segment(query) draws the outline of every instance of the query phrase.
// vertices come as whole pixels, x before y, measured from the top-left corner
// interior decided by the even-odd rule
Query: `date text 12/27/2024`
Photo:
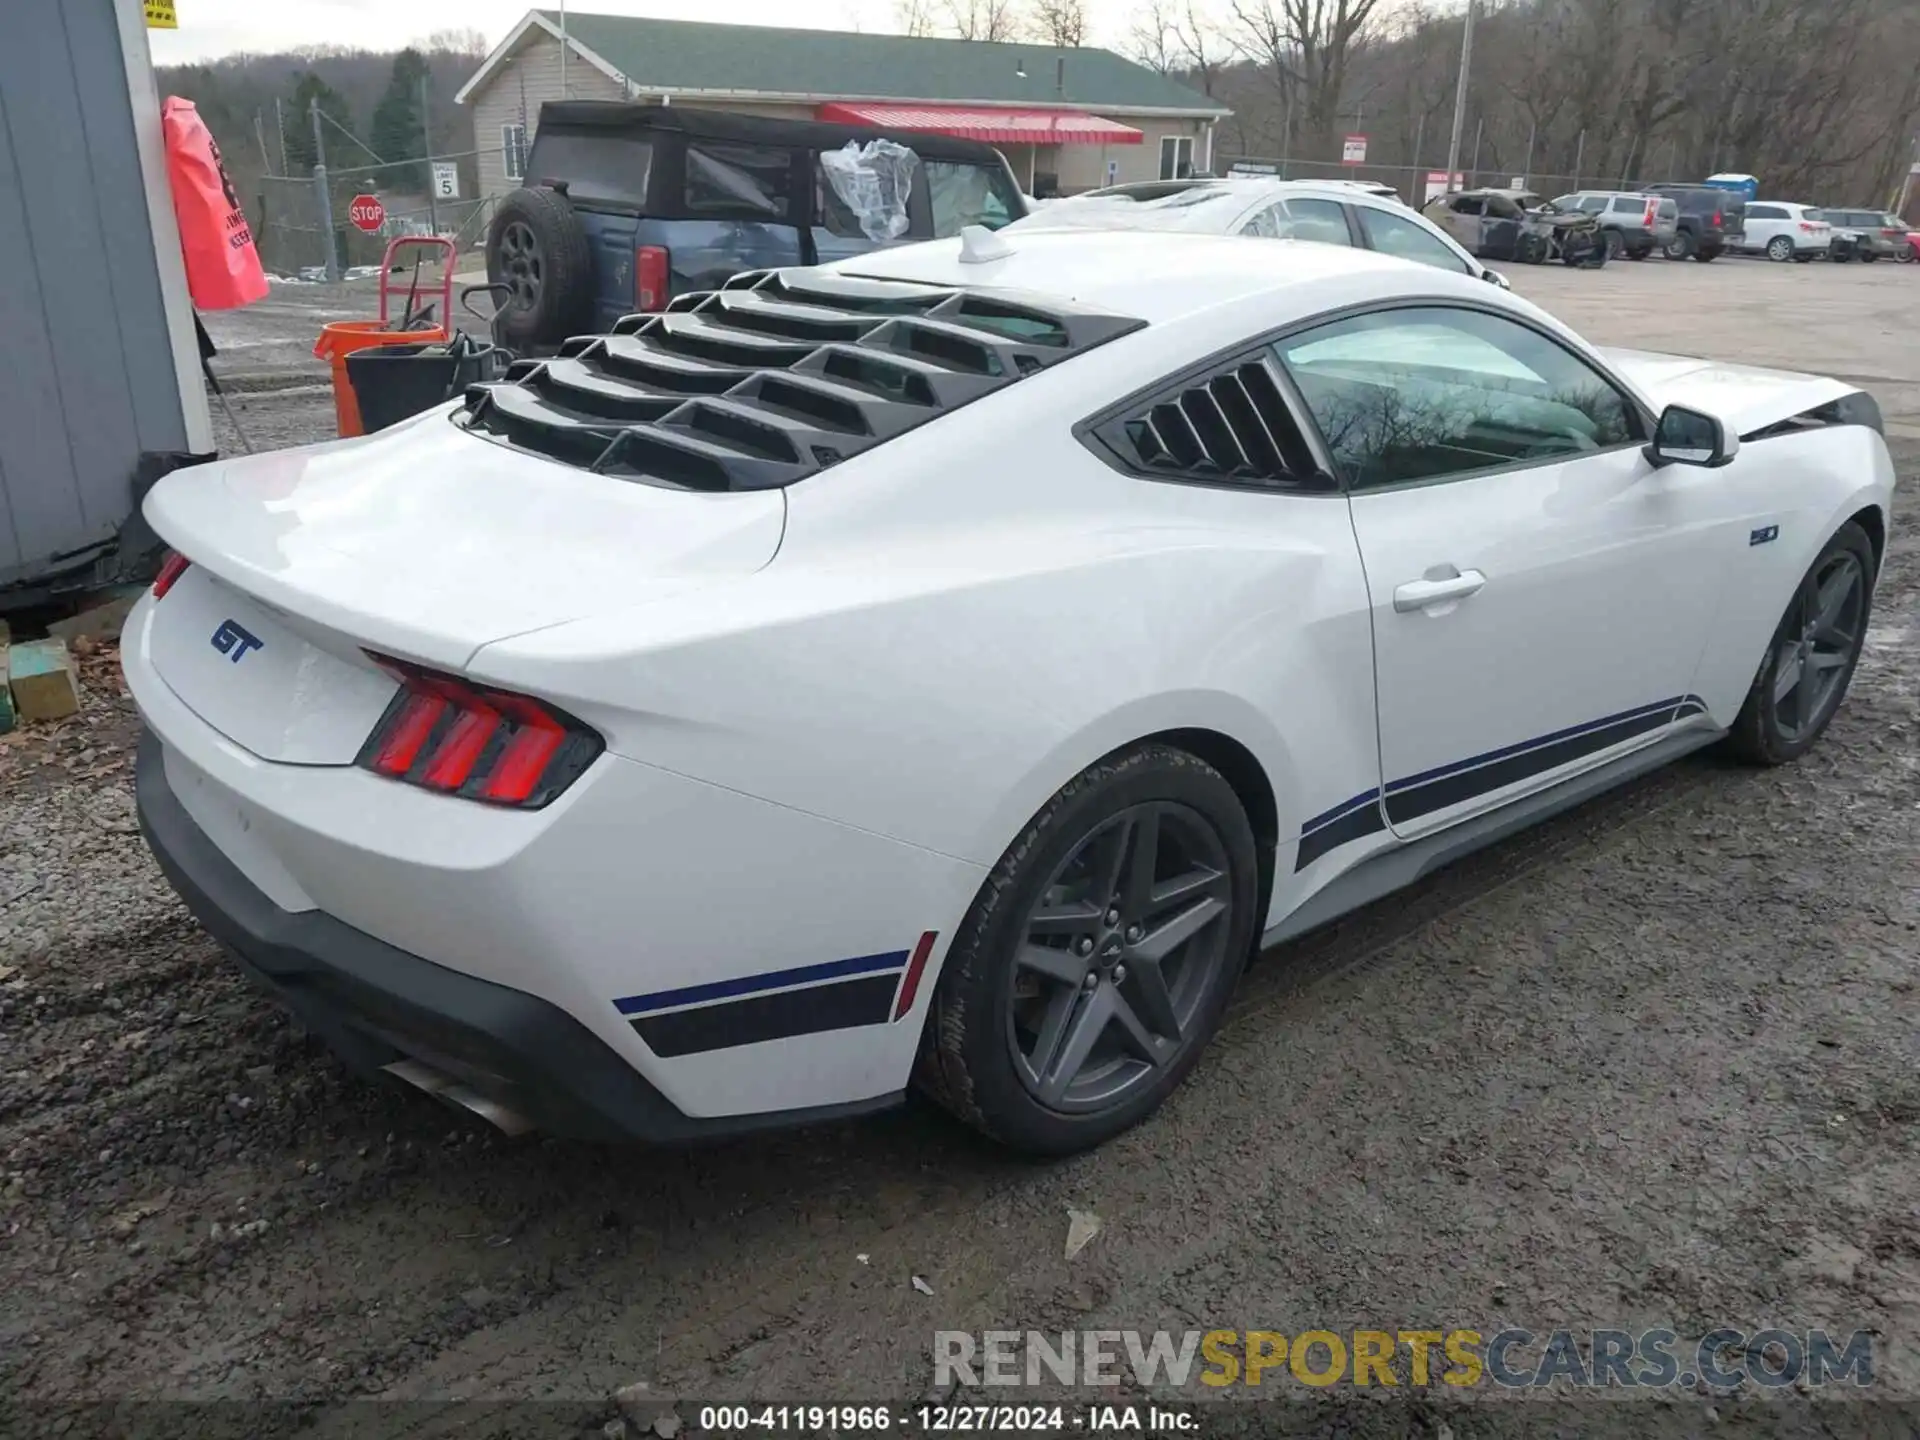
[[[703,1406],[698,1413],[699,1431],[712,1434],[791,1433],[807,1434],[828,1431],[844,1434],[903,1432],[913,1434],[1115,1433],[1192,1434],[1199,1430],[1197,1414],[1188,1409],[1106,1404],[1085,1406],[934,1404],[911,1407],[783,1404]]]

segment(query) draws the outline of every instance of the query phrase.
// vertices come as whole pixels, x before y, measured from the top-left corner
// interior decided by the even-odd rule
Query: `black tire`
[[[1769,260],[1778,263],[1784,263],[1796,258],[1796,249],[1791,238],[1785,235],[1777,235],[1768,242],[1765,252]]]
[[[1628,258],[1635,262],[1642,262],[1648,259],[1653,252],[1653,247],[1646,246],[1628,251]]]
[[[1676,233],[1675,238],[1664,247],[1664,254],[1668,260],[1684,260],[1693,256],[1695,252],[1694,239],[1690,233],[1683,230]]]
[[[1709,263],[1718,258],[1723,252],[1723,247],[1712,247],[1710,248],[1702,248],[1695,251],[1692,258],[1699,263]]]
[[[1860,249],[1859,258],[1862,263],[1874,263],[1879,258],[1877,252],[1869,247]]]
[[[585,229],[566,197],[550,187],[516,189],[500,201],[490,227],[486,251],[488,283],[509,285],[516,294],[504,304],[497,328],[507,347],[517,350],[556,343],[589,328],[594,309],[594,281],[591,252]]]
[[[952,942],[932,1001],[914,1077],[917,1087],[961,1120],[1011,1148],[1035,1154],[1067,1154],[1097,1145],[1141,1121],[1184,1079],[1215,1030],[1256,939],[1256,898],[1260,890],[1255,838],[1235,791],[1213,767],[1191,754],[1162,744],[1144,744],[1114,754],[1092,765],[1059,791],[1028,824],[990,874]],[[1192,983],[1189,1021],[1168,1055],[1102,1108],[1060,1109],[1044,1104],[1016,1067],[1016,1007],[1023,1003],[1016,954],[1028,945],[1034,909],[1077,854],[1137,805],[1173,806],[1217,839],[1228,909],[1207,933],[1211,958]],[[1090,966],[1120,937],[1108,936]]]
[[[1609,229],[1604,232],[1604,240],[1607,258],[1613,261],[1617,261],[1622,258],[1626,251],[1626,244],[1625,239],[1621,232],[1615,229]]]
[[[1810,263],[1816,256],[1811,253],[1804,253],[1796,251],[1792,258],[1795,264],[1805,264]]]
[[[1522,234],[1516,244],[1515,257],[1518,263],[1537,265],[1543,263],[1547,257],[1548,243],[1544,237],[1537,234]]]
[[[1870,619],[1875,564],[1872,543],[1860,526],[1850,521],[1839,528],[1810,567],[1781,620],[1725,744],[1732,753],[1749,763],[1770,766],[1794,761],[1815,744],[1843,702]],[[1817,713],[1802,723],[1789,727],[1776,696],[1787,652],[1806,634],[1804,601],[1823,575],[1844,567],[1849,558],[1857,570],[1861,585],[1856,614],[1848,617],[1849,644],[1836,681],[1821,699]]]

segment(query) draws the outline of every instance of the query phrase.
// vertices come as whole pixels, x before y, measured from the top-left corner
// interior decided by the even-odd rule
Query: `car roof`
[[[1142,182],[1063,197],[1017,223],[1023,233],[1049,229],[1086,229],[1123,226],[1127,228],[1205,231],[1255,206],[1288,198],[1323,198],[1340,203],[1405,213],[1407,209],[1391,192],[1377,193],[1360,186],[1322,180],[1284,180],[1266,177],[1239,177],[1196,181]]]
[[[1264,240],[1252,244],[1242,237],[1149,230],[1008,230],[996,233],[1006,249],[1001,257],[973,263],[962,259],[963,237],[881,249],[837,263],[830,268],[852,275],[944,285],[1020,290],[1163,323],[1206,309],[1290,288],[1309,289],[1330,279],[1364,274],[1377,277],[1384,292],[1447,287],[1450,273],[1369,251],[1302,240]]]
[[[831,150],[884,137],[906,145],[925,159],[996,163],[1004,159],[995,148],[981,141],[927,132],[809,120],[766,117],[686,106],[667,106],[618,101],[568,101],[547,101],[541,105],[536,137],[562,131],[632,135],[670,133],[700,139]]]

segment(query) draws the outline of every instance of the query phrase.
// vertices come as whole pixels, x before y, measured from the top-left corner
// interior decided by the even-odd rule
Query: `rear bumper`
[[[858,1116],[890,1108],[902,1098],[899,1092],[837,1105],[719,1117],[686,1116],[588,1027],[554,1004],[508,987],[446,968],[377,939],[319,911],[284,911],[246,878],[190,817],[168,783],[160,744],[150,732],[139,747],[136,788],[140,825],[161,868],[197,919],[235,958],[246,973],[356,1068],[373,1071],[402,1058],[422,1061],[548,1132],[583,1139],[674,1144]]]

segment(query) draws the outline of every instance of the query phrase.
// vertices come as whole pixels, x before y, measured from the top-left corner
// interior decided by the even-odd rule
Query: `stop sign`
[[[349,208],[349,216],[353,224],[364,232],[371,233],[378,231],[384,223],[385,211],[383,203],[375,196],[363,193],[354,197]]]

